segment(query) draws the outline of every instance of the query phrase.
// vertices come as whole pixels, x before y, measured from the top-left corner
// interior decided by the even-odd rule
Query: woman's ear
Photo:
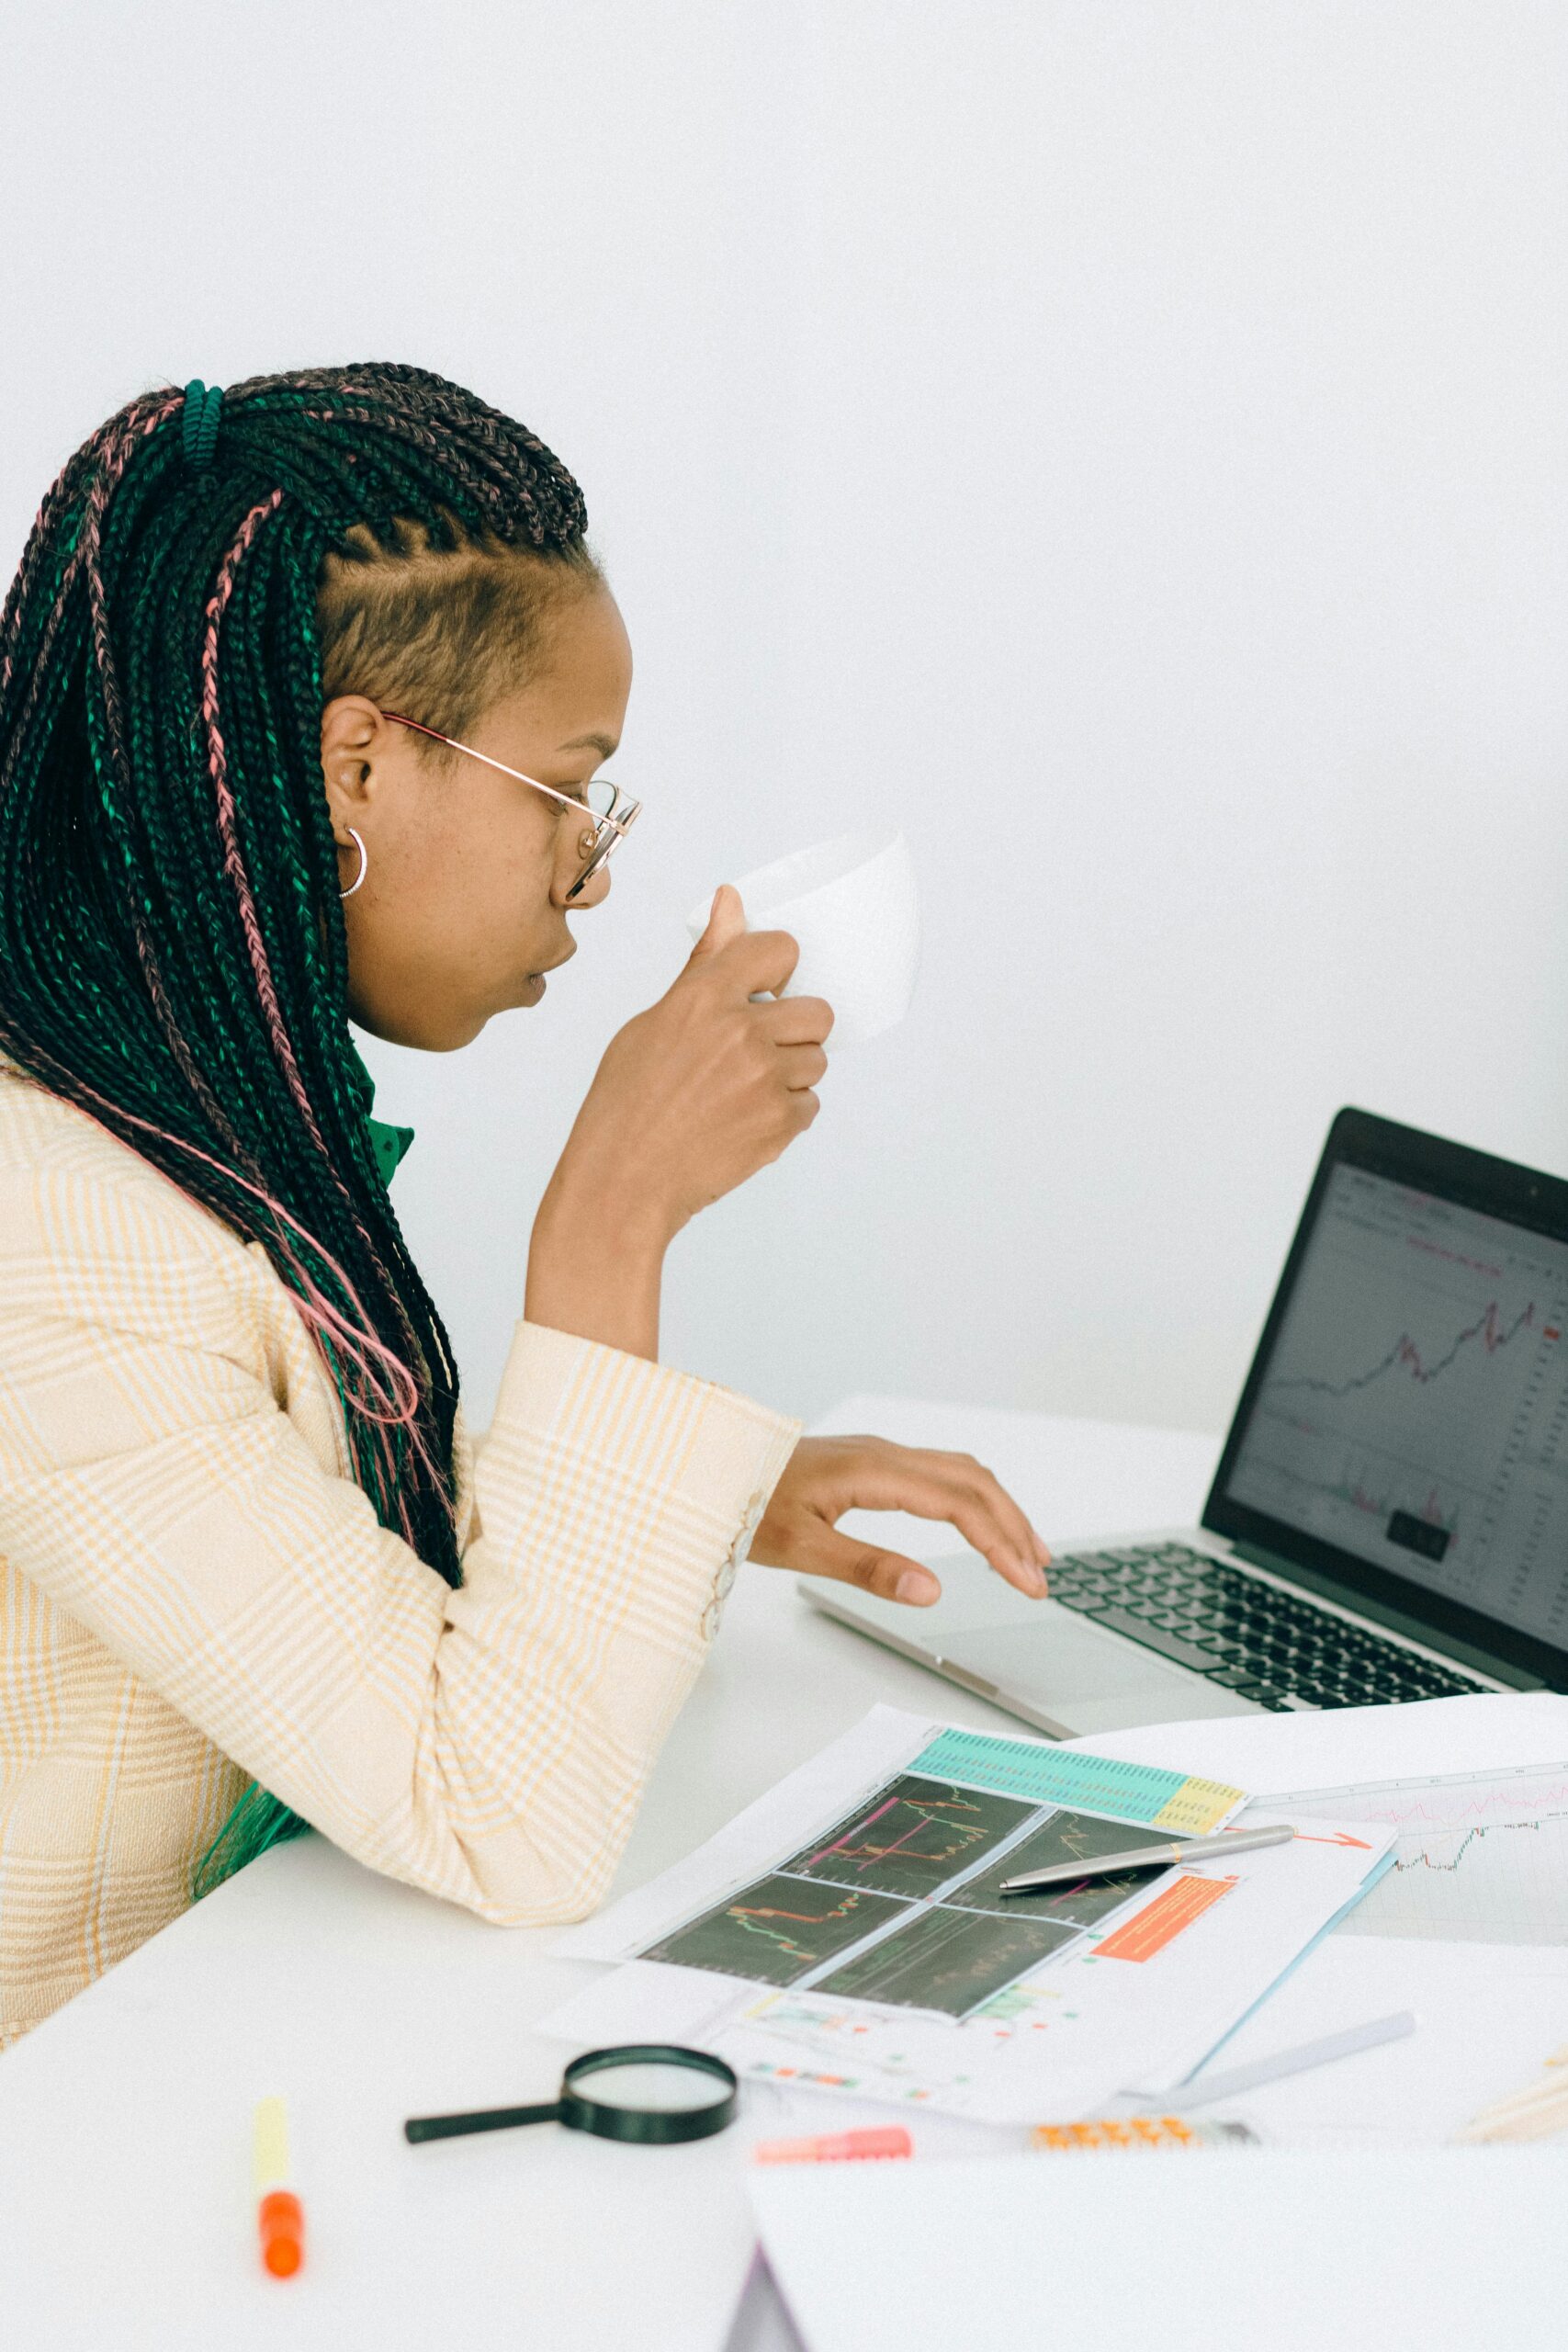
[[[335,833],[346,842],[345,826],[363,814],[374,796],[376,760],[389,749],[389,729],[377,707],[365,696],[349,695],[334,698],[322,709],[321,752],[323,778]]]

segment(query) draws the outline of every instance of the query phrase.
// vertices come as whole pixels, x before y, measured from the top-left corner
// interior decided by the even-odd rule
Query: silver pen
[[[1295,1833],[1290,1825],[1280,1825],[1174,1842],[1163,1842],[1055,1864],[1001,1882],[999,1892],[1004,1894],[1022,1894],[1079,1882],[1086,1878],[1116,1875],[1126,1871],[1160,1869],[1186,1861],[1197,1861],[1275,1846],[1290,1841]]]

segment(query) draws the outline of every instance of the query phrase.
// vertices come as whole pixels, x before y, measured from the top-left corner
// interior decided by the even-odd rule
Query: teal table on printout
[[[550,1959],[551,1930],[502,1931],[364,1871],[319,1838],[276,1849],[165,1931],[0,2060],[0,2341],[47,2352],[249,2352],[254,2346],[419,2352],[457,2342],[579,2352],[759,2352],[792,2343],[781,2315],[754,2290],[735,2321],[752,2247],[743,2170],[750,2141],[823,2125],[822,2104],[781,2094],[752,2099],[736,2130],[702,2144],[654,2151],[613,2146],[550,2128],[410,2149],[400,2130],[407,2114],[555,2096],[564,2051],[532,2027],[587,1979],[587,1964]],[[737,1583],[718,1645],[662,1756],[618,1881],[619,1892],[661,1871],[879,1700],[984,1728],[1017,1729],[1009,1718],[802,1607],[788,1578],[750,1567]],[[1216,1453],[1213,1441],[1188,1434],[869,1396],[850,1399],[821,1425],[971,1451],[994,1466],[1041,1525],[1063,1534],[1193,1521]],[[295,2170],[306,2213],[307,2267],[293,2281],[268,2280],[257,2263],[249,2153],[254,2103],[276,2092],[288,2101]],[[900,1546],[933,1557],[954,1547],[951,1531],[902,1521]]]

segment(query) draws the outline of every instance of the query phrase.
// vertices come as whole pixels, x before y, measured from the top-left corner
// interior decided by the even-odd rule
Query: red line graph
[[[855,1894],[845,1894],[836,1905],[809,1911],[785,1909],[778,1904],[747,1903],[738,1899],[727,1914],[739,1930],[774,1943],[792,1957],[808,1961],[822,1956],[790,1932],[793,1928],[818,1927],[854,1915],[863,1899]]]
[[[987,1824],[972,1799],[913,1799],[906,1793],[894,1793],[837,1838],[795,1867],[808,1871],[821,1866],[830,1856],[863,1865],[886,1863],[933,1827],[950,1832],[948,1843],[920,1853],[919,1859],[929,1861],[958,1858],[987,1833]],[[871,1835],[876,1824],[901,1808],[914,1816],[908,1826],[882,1845]]]
[[[1426,1829],[1436,1835],[1461,1832],[1493,1812],[1547,1814],[1568,1811],[1568,1779],[1540,1786],[1531,1781],[1523,1786],[1509,1783],[1449,1805],[1433,1804],[1416,1797],[1404,1804],[1392,1798],[1387,1804],[1357,1803],[1352,1817],[1386,1822],[1406,1835]]]

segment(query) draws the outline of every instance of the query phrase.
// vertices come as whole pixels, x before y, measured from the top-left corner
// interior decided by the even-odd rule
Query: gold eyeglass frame
[[[622,791],[611,779],[604,780],[613,796],[608,810],[602,813],[592,809],[587,803],[511,767],[436,729],[397,712],[386,710],[379,714],[386,719],[444,744],[513,779],[525,783],[563,807],[592,818],[592,831],[580,837],[579,851],[588,861],[567,896],[570,902],[604,865],[642,808],[643,803]]]

